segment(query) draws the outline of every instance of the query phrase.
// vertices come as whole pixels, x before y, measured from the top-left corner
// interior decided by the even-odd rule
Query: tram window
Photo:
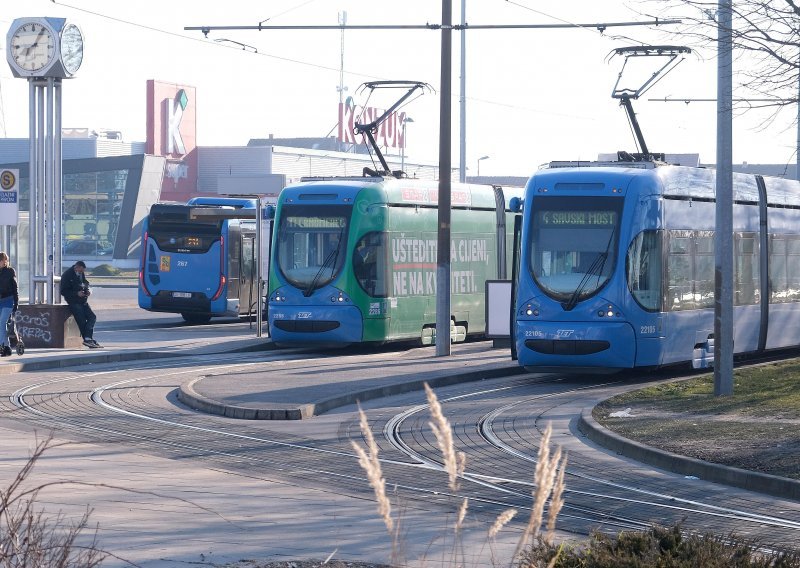
[[[713,307],[714,303],[714,284],[715,280],[714,275],[715,262],[713,237],[710,232],[704,231],[698,233],[695,239],[694,274],[694,284],[695,308],[704,308]]]
[[[787,294],[787,301],[800,301],[800,240],[796,238],[791,238],[787,240],[786,268]]]
[[[626,265],[626,271],[628,287],[636,302],[648,311],[659,311],[661,307],[661,289],[662,279],[661,275],[662,241],[661,232],[649,230],[639,233],[630,244],[628,251]]]
[[[713,231],[692,231],[680,230],[670,231],[669,248],[667,267],[668,272],[667,309],[673,311],[713,307],[714,299],[714,250]]]
[[[671,231],[670,235],[667,268],[668,277],[667,302],[667,309],[671,311],[693,309],[694,305],[692,278],[691,245],[690,231]]]
[[[370,232],[357,241],[353,253],[353,270],[360,287],[372,297],[387,297],[386,258],[385,233],[377,232]]]
[[[786,240],[776,235],[771,235],[769,244],[770,252],[769,269],[770,273],[769,277],[770,285],[770,303],[782,303],[788,301],[786,293],[788,289],[786,273]]]
[[[760,299],[759,282],[759,253],[755,233],[743,233],[735,235],[735,295],[734,299],[736,305],[751,305],[759,303]]]

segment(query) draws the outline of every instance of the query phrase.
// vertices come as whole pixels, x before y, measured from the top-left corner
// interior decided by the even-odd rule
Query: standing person
[[[15,271],[9,264],[9,258],[6,252],[0,252],[0,356],[6,357],[11,355],[11,348],[8,340],[7,325],[9,320],[12,315],[18,308],[19,297],[18,296],[18,284]]]
[[[86,266],[83,261],[78,261],[61,275],[60,292],[68,304],[81,332],[84,345],[90,348],[98,348],[103,347],[93,339],[93,332],[96,316],[89,305],[87,300],[92,291],[84,274]]]

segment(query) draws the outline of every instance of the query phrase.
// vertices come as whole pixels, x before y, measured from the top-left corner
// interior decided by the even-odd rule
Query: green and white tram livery
[[[432,344],[435,338],[438,183],[433,181],[376,177],[357,178],[313,178],[285,188],[277,202],[269,285],[269,325],[272,338],[278,344],[302,343],[341,344],[419,339],[423,344]],[[452,337],[456,342],[485,331],[484,289],[486,279],[504,278],[509,269],[513,223],[507,205],[511,197],[521,195],[521,190],[453,183],[451,222],[451,301]]]

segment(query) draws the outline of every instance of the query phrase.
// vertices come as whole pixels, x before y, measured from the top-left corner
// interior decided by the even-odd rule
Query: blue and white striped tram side
[[[696,369],[713,365],[714,290],[715,172],[709,169],[641,163],[620,165],[554,168],[537,171],[528,182],[525,192],[513,335],[519,364],[531,370],[607,371],[638,367],[656,367],[690,361]],[[733,188],[734,294],[734,342],[737,355],[800,345],[800,213],[800,182],[754,175],[734,174]]]

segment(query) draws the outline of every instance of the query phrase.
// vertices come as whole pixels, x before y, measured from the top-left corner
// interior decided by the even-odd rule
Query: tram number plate
[[[175,298],[191,298],[192,294],[188,292],[172,292],[172,296]]]

